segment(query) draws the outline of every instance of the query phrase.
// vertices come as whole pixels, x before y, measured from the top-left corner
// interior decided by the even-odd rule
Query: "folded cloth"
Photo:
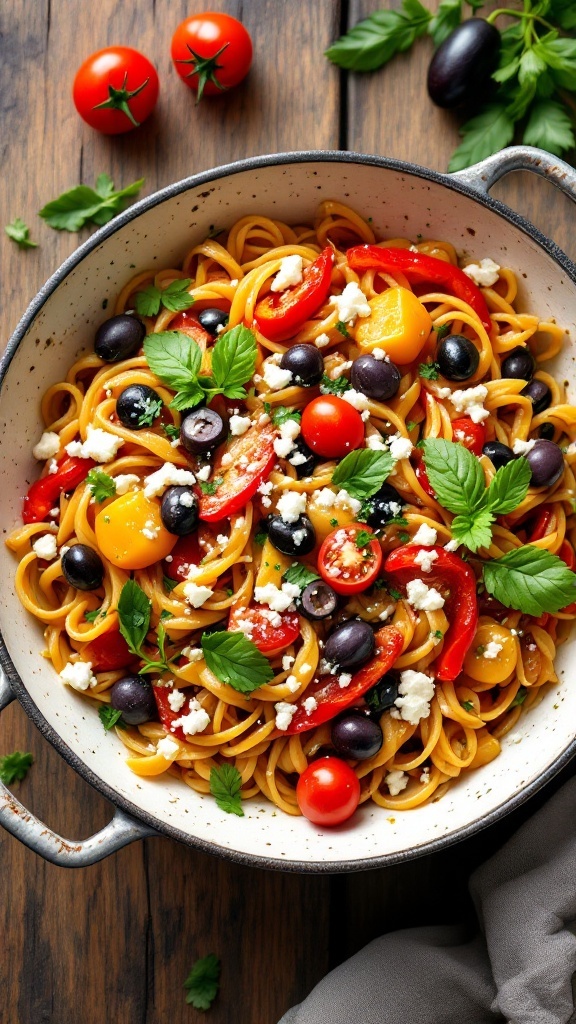
[[[576,968],[576,938],[572,930],[576,921],[576,777],[568,782],[491,858],[470,877],[470,889],[478,916],[481,933],[472,938],[463,927],[442,926],[405,930],[381,936],[324,978],[303,1002],[286,1013],[279,1024],[497,1024],[565,1024],[576,1021],[576,1012],[572,981]]]

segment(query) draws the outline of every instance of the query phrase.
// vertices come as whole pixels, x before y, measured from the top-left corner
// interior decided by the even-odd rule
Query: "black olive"
[[[535,368],[535,361],[529,349],[524,346],[516,346],[506,357],[502,362],[501,367],[501,373],[503,378],[515,378],[530,381],[533,376]]]
[[[95,352],[98,357],[107,362],[116,362],[127,358],[134,354],[141,346],[146,333],[145,326],[140,320],[133,316],[125,314],[119,314],[105,321],[96,331],[94,346]]]
[[[375,648],[374,632],[369,624],[359,619],[350,619],[337,627],[327,640],[324,649],[324,658],[327,663],[339,669],[345,670],[359,667],[371,657]]]
[[[303,590],[297,603],[303,615],[310,620],[319,621],[332,615],[337,608],[338,600],[336,593],[328,584],[321,580],[315,580],[308,584]]]
[[[478,370],[479,360],[479,353],[475,345],[467,338],[461,335],[449,335],[441,340],[437,348],[436,359],[441,373],[446,379],[454,381],[463,381],[468,379]]]
[[[402,508],[405,502],[399,493],[389,484],[384,484],[376,494],[369,500],[372,510],[368,516],[367,523],[374,529],[379,529],[385,526],[388,521],[397,516],[401,515]]]
[[[472,18],[465,21],[448,36],[435,52],[429,65],[427,81],[429,95],[435,104],[444,108],[454,108],[471,100],[477,100],[498,63],[501,38],[497,28],[481,18]]]
[[[288,370],[292,373],[292,383],[304,387],[311,387],[317,385],[322,378],[324,371],[324,360],[319,350],[312,344],[297,344],[288,349],[284,354],[279,364],[281,369]]]
[[[162,523],[169,532],[178,536],[186,536],[195,530],[198,524],[199,512],[199,502],[197,496],[191,488],[186,486],[170,486],[164,492],[161,504],[161,515]]]
[[[562,475],[564,470],[564,461],[562,451],[558,445],[548,440],[538,440],[526,456],[532,473],[531,485],[535,487],[552,487]]]
[[[161,412],[163,405],[162,400],[156,391],[150,387],[140,384],[133,384],[124,389],[118,397],[116,405],[116,412],[121,423],[126,427],[133,430],[138,430],[151,426],[154,420]]]
[[[380,715],[385,711],[393,707],[398,696],[398,680],[396,674],[391,673],[387,673],[370,689],[365,693],[364,698],[371,714]]]
[[[331,740],[335,750],[341,757],[356,760],[365,760],[375,755],[381,748],[383,741],[382,731],[378,723],[358,712],[347,712],[334,720],[331,730]]]
[[[206,407],[200,407],[192,410],[186,414],[182,420],[180,430],[180,439],[183,446],[187,451],[193,454],[198,454],[214,448],[223,442],[227,435],[227,427],[222,418],[217,412]]]
[[[220,332],[218,330],[219,327],[224,327],[228,324],[229,318],[228,314],[222,310],[217,308],[207,308],[198,313],[198,321],[205,330],[214,337],[217,337]]]
[[[539,429],[539,436],[540,438],[552,441],[554,438],[555,432],[555,428],[553,424],[548,422],[541,425]]]
[[[138,725],[157,717],[157,711],[153,688],[148,680],[137,674],[124,677],[112,685],[110,692],[111,704],[113,708],[122,712],[122,719],[129,725]]]
[[[538,379],[534,379],[519,393],[531,399],[533,406],[532,414],[535,416],[542,412],[550,406],[552,399],[552,395],[549,387],[542,381]]]
[[[288,457],[288,462],[293,465],[296,470],[297,476],[299,479],[312,476],[316,463],[316,459],[313,452],[306,444],[302,437],[298,436],[293,443],[294,447]],[[299,456],[305,456],[305,461],[301,461]]]
[[[488,457],[492,462],[496,470],[497,470],[516,458],[511,448],[504,444],[497,441],[490,441],[483,445],[482,453]]]
[[[353,362],[351,370],[351,382],[354,389],[375,400],[384,401],[391,398],[397,394],[401,380],[401,373],[397,366],[389,361],[376,359],[373,355],[365,354],[360,356]]]
[[[307,555],[314,549],[316,542],[315,530],[308,516],[302,514],[294,523],[288,523],[279,516],[271,516],[268,525],[268,533],[270,541],[277,550],[288,555]]]
[[[104,576],[104,565],[98,553],[92,548],[83,544],[75,544],[68,548],[61,557],[61,566],[63,575],[70,585],[80,590],[89,591],[98,589],[102,584]]]

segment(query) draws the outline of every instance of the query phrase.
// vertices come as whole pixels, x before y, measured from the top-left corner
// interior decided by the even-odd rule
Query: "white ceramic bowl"
[[[138,203],[95,234],[59,270],[38,295],[23,318],[2,361],[0,484],[5,531],[19,521],[22,498],[37,469],[30,450],[42,429],[39,410],[40,396],[93,341],[95,328],[104,318],[103,299],[111,300],[128,279],[144,268],[178,265],[186,251],[215,225],[224,228],[251,211],[294,223],[310,222],[320,199],[338,198],[372,219],[380,236],[426,235],[452,241],[458,249],[478,257],[490,256],[518,272],[521,308],[570,326],[576,323],[576,273],[568,258],[524,220],[488,196],[488,187],[506,171],[522,167],[548,176],[575,199],[576,175],[566,164],[538,151],[516,147],[462,174],[450,177],[393,161],[344,153],[310,153],[260,157],[187,179]],[[204,798],[168,775],[157,780],[141,780],[125,767],[125,747],[103,729],[96,713],[70,688],[61,686],[51,665],[39,656],[44,643],[40,626],[21,607],[13,590],[14,559],[2,544],[0,548],[1,708],[15,697],[62,756],[118,808],[113,820],[99,835],[79,844],[63,840],[31,816],[4,788],[0,800],[0,821],[16,836],[50,860],[71,865],[91,863],[135,838],[160,832],[194,846],[251,864],[301,871],[348,871],[382,865],[435,850],[482,828],[525,800],[566,763],[575,751],[576,687],[569,683],[575,647],[569,643],[558,652],[558,683],[535,711],[520,718],[521,743],[505,739],[501,757],[453,785],[442,799],[410,812],[392,814],[371,804],[362,806],[350,822],[337,829],[319,829],[303,818],[284,815],[268,802],[250,800],[242,820],[220,811],[211,797]],[[567,345],[555,368],[560,377],[575,381],[573,342]]]

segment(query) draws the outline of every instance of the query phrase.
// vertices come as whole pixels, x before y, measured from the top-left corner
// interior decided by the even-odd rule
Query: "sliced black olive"
[[[192,410],[186,414],[182,420],[180,430],[180,439],[184,448],[192,454],[198,454],[214,448],[223,442],[227,435],[227,427],[222,418],[217,412],[206,407],[200,407]]]
[[[451,33],[437,49],[429,65],[427,81],[429,95],[435,104],[444,108],[454,108],[464,103],[478,98],[498,63],[501,40],[500,34],[497,28],[482,18],[472,18],[465,21]]]
[[[539,436],[540,438],[552,441],[554,437],[555,433],[555,426],[551,423],[543,423],[539,429]]]
[[[146,333],[146,328],[140,320],[133,316],[125,314],[119,314],[105,321],[96,331],[94,346],[95,352],[98,357],[107,362],[116,362],[127,358],[135,353],[141,346]]]
[[[334,720],[331,730],[331,739],[335,750],[341,757],[356,760],[363,760],[374,756],[381,748],[383,741],[382,731],[378,723],[359,712],[347,712]]]
[[[293,465],[296,470],[297,478],[301,479],[312,475],[316,464],[316,458],[311,450],[300,435],[293,442],[294,447],[288,457],[288,462]],[[305,457],[305,461],[302,461],[301,457]]]
[[[549,387],[542,381],[538,379],[532,379],[520,393],[521,395],[529,397],[532,401],[533,407],[532,411],[534,416],[542,412],[550,406],[552,399],[552,395]]]
[[[397,366],[389,361],[376,359],[373,355],[365,354],[360,356],[353,362],[351,370],[351,382],[354,389],[375,400],[384,401],[397,394],[401,380],[401,373]]]
[[[436,358],[441,373],[446,379],[454,381],[463,381],[468,379],[478,370],[479,360],[479,352],[475,345],[467,338],[461,335],[448,335],[440,341],[437,349]]]
[[[186,536],[195,530],[198,524],[199,512],[199,503],[198,498],[192,489],[186,486],[171,486],[166,489],[163,495],[161,505],[161,515],[162,523],[169,532],[178,536]]]
[[[89,591],[98,589],[102,584],[104,576],[104,566],[98,553],[92,548],[83,544],[75,544],[68,548],[61,557],[61,566],[63,575],[70,585],[80,590]]]
[[[218,327],[224,327],[228,324],[229,318],[228,314],[222,310],[217,308],[207,308],[198,313],[198,321],[205,330],[214,337],[219,335]]]
[[[529,463],[532,474],[531,484],[535,487],[551,487],[559,480],[564,470],[564,464],[563,453],[558,445],[548,440],[538,440],[526,456]]]
[[[510,352],[502,362],[501,367],[501,373],[503,378],[515,378],[530,381],[533,376],[535,368],[535,361],[529,349],[524,346],[517,346]]]
[[[489,441],[484,444],[482,451],[492,462],[496,470],[500,468],[516,458],[511,448],[504,444],[497,441]]]
[[[148,680],[137,674],[124,677],[112,685],[110,692],[111,704],[113,708],[122,712],[122,717],[128,725],[138,725],[157,717],[157,711],[153,688]]]
[[[324,360],[319,350],[312,344],[297,344],[288,349],[282,357],[280,364],[281,369],[288,370],[292,373],[293,377],[292,383],[305,387],[312,387],[319,383],[324,373]]]
[[[163,403],[158,393],[150,387],[140,384],[133,384],[124,389],[118,397],[116,405],[116,412],[121,423],[126,427],[133,430],[139,430],[152,425],[154,420],[161,412]]]
[[[369,624],[359,619],[350,619],[337,627],[327,640],[324,649],[324,658],[328,664],[339,669],[345,670],[359,667],[371,657],[375,648],[374,632]]]
[[[308,516],[301,514],[295,522],[289,523],[279,516],[271,516],[268,525],[268,535],[271,542],[278,551],[290,555],[307,555],[314,549],[316,542],[315,530]]]
[[[395,673],[387,673],[371,688],[365,693],[364,698],[369,709],[372,714],[380,715],[385,711],[393,707],[398,696],[398,679]]]
[[[372,510],[368,516],[367,523],[374,529],[379,529],[383,527],[392,519],[400,515],[405,502],[399,493],[390,484],[384,484],[376,494],[370,499],[370,503]]]
[[[297,603],[304,616],[313,621],[318,621],[333,615],[338,605],[338,599],[336,593],[328,584],[321,580],[316,580],[305,586]]]

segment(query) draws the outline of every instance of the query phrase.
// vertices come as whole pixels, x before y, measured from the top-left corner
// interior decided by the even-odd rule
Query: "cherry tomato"
[[[327,757],[315,761],[309,765],[301,775],[298,782],[296,792],[299,808],[306,817],[315,824],[327,826],[337,825],[347,820],[357,808],[360,797],[360,783],[354,771],[343,761],[335,757]]]
[[[436,495],[430,484],[423,459],[423,453],[422,449],[414,448],[412,452],[412,458],[415,464],[414,467],[415,475],[420,485],[427,495],[435,499]]]
[[[228,632],[238,632],[239,628],[236,622],[249,620],[253,625],[253,629],[250,635],[250,639],[262,653],[268,653],[285,648],[296,641],[300,634],[300,629],[298,615],[294,613],[285,613],[280,616],[282,622],[277,626],[273,626],[261,606],[254,604],[246,608],[236,608],[231,610],[228,626]]]
[[[214,464],[212,479],[219,482],[214,495],[202,494],[200,498],[200,519],[210,522],[225,519],[243,508],[256,492],[259,485],[269,474],[275,462],[274,440],[277,435],[273,425],[269,424],[262,429],[253,426],[244,434],[221,447]],[[227,456],[225,466],[223,462],[223,456]]]
[[[196,314],[191,312],[191,310],[187,310],[182,312],[172,320],[169,326],[169,330],[179,331],[188,335],[194,339],[200,346],[204,352],[208,344],[213,340],[211,336],[201,325]]]
[[[164,561],[164,572],[166,576],[175,581],[180,582],[187,580],[190,566],[199,564],[203,556],[198,541],[198,535],[195,533],[180,538],[171,553],[171,561]]]
[[[326,300],[330,288],[332,268],[334,263],[334,251],[328,246],[313,263],[304,271],[301,284],[278,293],[271,293],[257,303],[254,313],[254,319],[261,333],[269,339],[277,341],[286,340],[295,335],[305,322],[313,316]]]
[[[133,48],[121,46],[114,46],[97,51],[87,58],[76,73],[73,86],[73,98],[77,111],[87,124],[105,134],[117,134],[130,131],[137,127],[152,113],[158,98],[159,82],[156,70],[148,58]]]
[[[551,506],[544,504],[538,510],[534,518],[530,519],[529,535],[528,542],[532,543],[545,537],[547,533],[551,532],[550,527],[554,513]],[[560,551],[560,557],[563,557]],[[563,547],[566,542],[563,542]]]
[[[66,455],[59,460],[56,473],[50,473],[33,483],[30,487],[24,499],[22,517],[25,524],[45,521],[62,493],[74,490],[86,477],[95,464],[91,459],[85,459]]]
[[[83,652],[84,658],[91,663],[94,671],[113,671],[128,666],[136,657],[130,652],[126,641],[118,630],[109,630],[88,643]]]
[[[372,531],[363,524],[352,524],[345,527],[339,527],[329,534],[322,544],[318,557],[318,570],[325,581],[338,593],[344,595],[356,594],[368,588],[377,578],[382,562],[382,551],[377,538],[361,544]]]
[[[172,39],[171,54],[175,69],[186,85],[197,92],[197,103],[205,95],[214,96],[239,84],[249,71],[252,59],[252,44],[250,36],[242,23],[230,15],[223,13],[208,12],[191,16],[183,21],[177,28]]]
[[[173,689],[163,686],[153,686],[154,696],[155,696],[159,719],[169,734],[173,736],[182,742],[186,743],[190,743],[190,737],[185,734],[181,726],[175,728],[171,728],[173,722],[186,714],[186,704],[179,712],[175,712],[171,709],[168,698]],[[188,696],[193,696],[193,692],[191,689]]]
[[[359,412],[341,398],[330,394],[320,396],[312,400],[305,408],[302,415],[301,430],[304,441],[317,454],[329,458],[340,458],[362,446],[364,441],[364,424]]]
[[[485,426],[481,423],[475,423],[468,417],[463,417],[452,421],[453,440],[461,444],[478,457],[482,456],[482,451],[485,441]]]

